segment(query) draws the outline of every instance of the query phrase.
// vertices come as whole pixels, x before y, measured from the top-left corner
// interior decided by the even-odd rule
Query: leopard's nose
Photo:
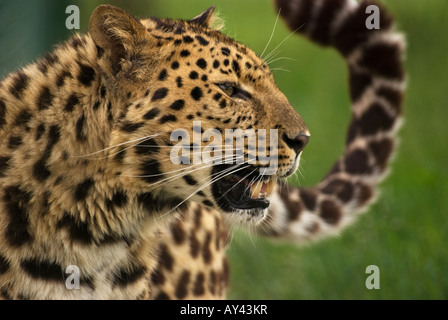
[[[293,137],[289,137],[285,132],[282,137],[282,138],[285,143],[298,154],[304,149],[308,142],[310,137],[309,134],[307,134],[303,132],[301,132]]]

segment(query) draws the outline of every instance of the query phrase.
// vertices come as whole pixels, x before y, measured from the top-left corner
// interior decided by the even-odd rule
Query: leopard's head
[[[221,211],[224,215],[259,221],[265,216],[269,203],[268,196],[279,178],[284,178],[294,173],[298,167],[301,153],[309,138],[309,132],[304,122],[277,87],[267,64],[250,49],[210,27],[213,16],[213,7],[189,21],[153,18],[137,20],[122,10],[111,6],[100,6],[91,14],[90,33],[97,47],[100,67],[107,90],[114,92],[115,103],[123,108],[112,133],[109,152],[115,154],[116,170],[121,172],[123,183],[131,189],[150,192],[157,198],[175,198],[183,201],[195,201]]]

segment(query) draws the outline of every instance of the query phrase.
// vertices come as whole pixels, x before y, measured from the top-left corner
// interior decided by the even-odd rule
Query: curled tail
[[[402,105],[405,76],[403,66],[404,40],[401,34],[395,32],[393,19],[379,3],[372,1],[338,0],[275,0],[277,8],[290,29],[305,36],[320,45],[333,47],[341,53],[348,64],[352,118],[348,130],[345,149],[343,154],[323,180],[316,186],[309,188],[294,188],[280,183],[272,195],[269,218],[260,226],[259,231],[270,236],[291,239],[298,241],[318,239],[328,235],[335,234],[349,224],[374,201],[378,185],[386,176],[389,163],[396,147],[396,135],[401,123]],[[376,11],[380,29],[369,29],[365,24],[370,15],[371,4]]]

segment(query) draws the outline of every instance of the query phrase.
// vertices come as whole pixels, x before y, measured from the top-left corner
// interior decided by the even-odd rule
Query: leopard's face
[[[137,29],[138,39],[133,41],[134,48],[138,43],[138,51],[128,55],[127,60],[114,57],[115,43],[107,50],[107,41],[115,41],[110,31],[106,40],[93,29],[92,36],[100,49],[105,77],[112,83],[116,81],[117,102],[125,106],[112,134],[110,153],[115,154],[115,166],[128,186],[151,192],[158,197],[171,197],[179,199],[179,203],[186,201],[196,201],[230,215],[248,220],[259,220],[263,218],[269,205],[267,197],[274,187],[278,178],[286,177],[295,172],[299,164],[301,152],[308,141],[309,133],[304,121],[293,109],[284,95],[277,87],[268,66],[251,50],[208,26],[212,9],[189,21],[150,19],[132,22],[132,27]],[[133,73],[133,64],[138,64],[139,74]],[[91,25],[95,28],[94,13]],[[148,68],[146,73],[141,72],[141,68]],[[118,12],[108,15],[109,20]]]

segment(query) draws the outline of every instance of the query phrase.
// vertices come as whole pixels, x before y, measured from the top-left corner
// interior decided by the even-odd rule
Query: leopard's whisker
[[[271,42],[277,25],[281,10],[281,8],[279,8],[276,19],[274,25],[274,26],[269,39],[264,49],[260,55],[260,56],[263,60],[263,56],[264,54]]]
[[[219,197],[218,200],[223,198],[225,195],[239,184],[251,174],[258,169],[256,168],[242,178],[230,188]],[[252,179],[251,183],[252,182],[257,178],[252,178]],[[249,187],[250,186],[248,186],[246,186],[246,192]],[[242,197],[244,194],[243,192]]]
[[[246,168],[250,166],[251,165],[248,165],[240,167],[233,171],[229,170],[224,174],[220,176],[210,180],[209,182],[203,185],[190,194],[190,195],[183,200],[174,207],[164,214],[159,217],[163,217],[177,209],[178,207],[184,203],[194,195],[198,192],[202,190],[211,184],[231,174],[233,174],[238,171]],[[229,168],[234,168],[235,166],[239,166],[240,165],[235,165],[233,166]],[[227,169],[222,171],[226,171],[228,168]]]
[[[212,167],[214,165],[213,163],[207,164],[206,164],[201,163],[196,165],[202,165],[204,166],[192,169],[190,168],[192,167],[187,168],[185,172],[177,173],[176,175],[172,176],[166,178],[156,182],[148,186],[149,188],[154,187],[160,187],[162,184],[176,180],[181,177],[191,173],[197,171],[210,167]],[[136,177],[151,177],[149,176],[133,176]]]
[[[146,141],[154,138],[161,134],[162,133],[158,133],[156,134],[142,137],[138,138],[125,142],[120,143],[116,145],[110,146],[92,153],[83,155],[74,155],[71,157],[78,157],[76,158],[83,157],[87,157],[104,152],[120,146],[128,144],[142,141]],[[108,156],[100,158],[91,158],[91,160],[101,159],[105,159],[110,156],[114,155],[127,149],[131,148],[129,147],[118,152],[113,154],[109,154]],[[131,147],[132,147],[138,144],[138,143],[132,146]]]
[[[213,162],[212,163],[216,160],[221,160],[225,161],[230,160],[238,160],[242,158],[243,158],[243,156],[233,155],[228,155],[230,156],[225,156],[224,158],[219,156],[202,161],[199,163],[193,164],[187,167],[174,170],[166,172],[160,174],[148,175],[128,175],[122,174],[122,176],[127,177],[137,177],[139,178],[152,177],[169,174],[171,173],[178,172],[184,170],[203,164],[208,164],[209,162]],[[145,164],[148,165],[169,161],[173,159],[170,158],[168,159],[158,160],[154,160],[154,162],[149,162]]]
[[[265,61],[269,59],[275,51],[275,50],[279,49],[284,42],[286,41],[306,24],[304,23],[296,29],[288,34],[272,51],[265,57],[264,58]]]

